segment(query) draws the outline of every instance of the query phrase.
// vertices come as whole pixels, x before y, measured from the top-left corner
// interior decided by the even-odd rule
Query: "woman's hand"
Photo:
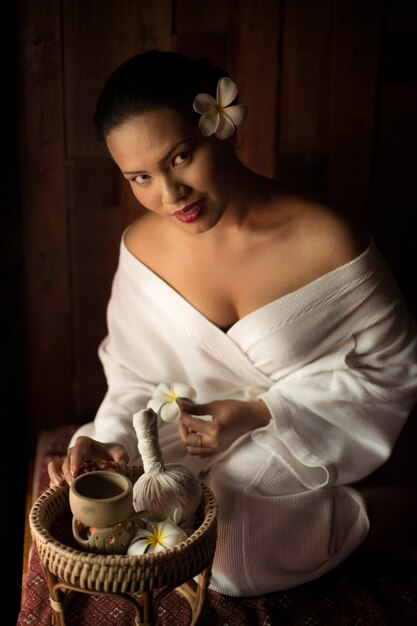
[[[210,456],[226,449],[243,434],[259,427],[266,426],[271,418],[270,412],[262,400],[249,401],[231,400],[219,400],[203,404],[195,404],[183,401],[182,406],[183,410],[180,421],[179,428],[180,435],[190,455]],[[197,415],[212,415],[212,420],[198,419]]]
[[[55,461],[50,461],[48,465],[48,472],[50,480],[50,486],[61,486],[65,481],[69,484],[73,481],[80,472],[85,464],[91,463],[99,465],[108,462],[115,462],[119,467],[122,472],[129,461],[129,457],[124,447],[118,444],[108,443],[102,443],[85,436],[81,436],[76,439],[74,446],[68,449],[66,457],[61,465]]]

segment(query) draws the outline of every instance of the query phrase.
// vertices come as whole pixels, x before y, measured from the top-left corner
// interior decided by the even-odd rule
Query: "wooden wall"
[[[249,106],[249,119],[241,131],[239,143],[240,157],[252,168],[269,176],[277,176],[378,228],[378,206],[384,196],[383,225],[379,232],[393,258],[397,248],[390,248],[390,218],[399,215],[395,195],[396,182],[402,177],[401,156],[396,156],[398,176],[390,179],[388,154],[395,143],[392,125],[399,123],[406,140],[413,131],[411,110],[416,87],[406,74],[402,88],[394,89],[381,74],[381,61],[395,17],[395,33],[415,32],[414,2],[387,0],[210,0],[42,0],[19,0],[18,6],[20,177],[25,284],[27,400],[29,426],[33,443],[40,430],[92,418],[106,387],[97,355],[97,346],[106,332],[105,311],[122,230],[139,212],[127,186],[93,138],[92,117],[100,85],[117,64],[138,51],[158,47],[210,58],[227,68],[239,86],[241,101]],[[415,187],[409,180],[402,196],[408,212],[415,201]],[[412,158],[412,141],[408,139],[407,158]],[[386,198],[386,188],[392,189],[392,197]],[[405,114],[411,127],[401,118]]]

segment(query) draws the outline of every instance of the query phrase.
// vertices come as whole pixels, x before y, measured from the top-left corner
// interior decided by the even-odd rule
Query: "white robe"
[[[213,492],[219,505],[219,534],[210,588],[228,595],[256,595],[296,586],[322,575],[349,555],[367,535],[369,524],[365,506],[360,494],[348,485],[363,478],[385,462],[417,397],[417,343],[415,326],[389,270],[372,241],[362,255],[301,288],[254,311],[223,332],[127,250],[122,237],[119,262],[108,308],[108,334],[98,349],[108,382],[108,390],[94,421],[81,427],[70,441],[82,433],[104,442],[117,441],[125,446],[133,463],[140,462],[131,414],[145,407],[156,384],[163,382],[185,382],[197,390],[197,402],[231,398],[237,399],[262,398],[273,416],[269,424],[240,437],[227,451],[205,460],[187,455],[175,424],[160,424],[160,440],[166,462],[181,462],[200,474]]]

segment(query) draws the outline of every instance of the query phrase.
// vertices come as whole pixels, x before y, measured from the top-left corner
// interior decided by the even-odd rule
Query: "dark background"
[[[22,259],[21,213],[19,202],[18,148],[17,131],[17,81],[16,22],[13,2],[2,5],[3,34],[7,30],[9,36],[6,42],[2,36],[0,73],[1,79],[0,105],[1,133],[1,169],[2,173],[1,196],[1,274],[2,284],[0,342],[1,350],[2,372],[0,377],[1,461],[0,494],[0,535],[3,544],[2,555],[4,587],[2,593],[3,602],[2,617],[3,624],[15,624],[20,603],[22,562],[24,510],[28,452],[28,412],[26,400],[26,361],[25,348],[24,269]]]
[[[16,616],[20,601],[25,500],[29,462],[33,456],[40,431],[91,419],[104,391],[104,380],[95,350],[105,331],[105,309],[122,229],[140,212],[110,162],[94,143],[91,119],[98,90],[107,75],[121,61],[139,50],[155,47],[177,50],[197,56],[209,56],[229,69],[240,90],[241,101],[249,105],[250,116],[240,135],[240,155],[246,163],[267,176],[277,176],[366,224],[388,260],[413,313],[417,318],[417,299],[414,275],[417,263],[415,220],[416,210],[416,2],[409,0],[311,0],[173,1],[50,0],[23,0],[2,5],[3,25],[11,40],[2,44],[1,88],[2,124],[2,229],[1,270],[5,293],[2,302],[1,342],[3,359],[1,398],[3,468],[2,474],[1,535],[4,544],[3,563],[7,565],[7,604]]]

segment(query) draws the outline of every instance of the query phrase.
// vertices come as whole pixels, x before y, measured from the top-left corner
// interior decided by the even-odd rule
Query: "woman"
[[[51,485],[71,482],[86,460],[112,460],[122,465],[139,462],[131,415],[146,406],[158,383],[181,382],[196,389],[196,404],[185,403],[179,423],[160,424],[160,438],[166,462],[180,462],[199,473],[215,494],[219,507],[219,537],[210,587],[228,595],[255,595],[299,585],[320,576],[348,556],[367,537],[369,521],[363,496],[351,486],[385,462],[417,397],[417,343],[415,326],[393,279],[369,235],[329,209],[285,192],[278,182],[263,177],[245,167],[235,155],[235,126],[244,122],[246,110],[235,102],[237,88],[221,69],[168,52],[151,51],[133,57],[116,70],[101,91],[95,118],[98,134],[147,213],[128,228],[122,237],[119,263],[108,308],[108,334],[99,349],[109,388],[93,422],[82,426],[72,438],[64,465],[49,464]]]

